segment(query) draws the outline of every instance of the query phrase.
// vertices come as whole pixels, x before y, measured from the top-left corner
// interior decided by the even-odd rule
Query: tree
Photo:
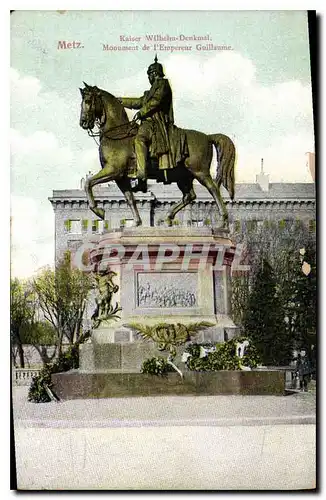
[[[35,310],[35,299],[32,288],[28,282],[21,281],[17,278],[11,280],[10,292],[11,298],[10,321],[11,344],[13,357],[14,357],[14,349],[17,348],[21,367],[25,367],[24,353],[23,346],[24,341],[23,336],[24,329],[33,322]]]
[[[242,326],[244,321],[244,317],[246,313],[248,307],[248,303],[250,292],[250,287],[251,277],[248,272],[243,274],[238,273],[232,276],[232,282],[231,305],[231,315],[233,320],[236,325]]]
[[[310,242],[298,252],[296,257],[295,278],[291,283],[292,294],[289,309],[292,318],[295,340],[298,348],[305,348],[310,356],[312,349],[312,345],[316,346],[317,306],[316,268],[316,250],[313,244]]]
[[[62,350],[62,345],[64,336],[71,345],[80,337],[82,330],[82,323],[89,292],[92,286],[92,280],[91,276],[71,266],[70,255],[66,254],[64,258],[56,267],[54,271],[48,268],[43,270],[41,274],[34,280],[33,286],[38,300],[38,304],[46,320],[52,325],[56,335],[56,344],[55,354],[61,354]]]
[[[309,315],[311,319],[310,324],[316,319],[316,280],[309,279],[305,281],[298,258],[300,248],[307,247],[314,249],[315,245],[315,238],[301,220],[292,220],[283,220],[276,222],[267,220],[259,228],[252,225],[244,225],[241,230],[232,235],[235,242],[243,242],[245,250],[242,257],[244,263],[251,266],[248,274],[234,273],[232,277],[232,315],[235,322],[242,327],[244,323],[244,316],[248,308],[248,300],[261,260],[265,257],[275,271],[276,289],[278,298],[282,306],[285,322],[284,327],[288,337],[294,342],[301,328],[296,306],[294,308],[294,295],[296,295],[295,303],[300,302],[299,294],[304,293],[304,287],[310,285],[310,297],[315,297],[309,304],[305,301],[301,317],[303,322]],[[298,288],[296,284],[299,279],[302,285]]]
[[[292,341],[289,337],[285,328],[284,313],[283,307],[277,292],[277,284],[273,270],[266,258],[262,258],[260,265],[255,275],[248,302],[248,308],[244,317],[244,327],[246,335],[251,338],[261,357],[264,364],[271,365],[278,365],[287,364],[290,360],[292,356]]]
[[[52,325],[47,321],[35,321],[34,321],[26,325],[22,328],[21,337],[23,344],[29,344],[33,346],[39,354],[44,365],[48,363],[52,362],[56,354],[56,350],[53,350],[53,347],[56,343],[56,333]],[[49,352],[49,346],[52,351],[51,355]]]
[[[301,220],[291,219],[287,220],[274,221],[266,220],[261,226],[249,225],[245,225],[241,227],[241,231],[235,232],[232,236],[233,241],[244,244],[244,251],[243,258],[253,269],[260,265],[262,254],[267,255],[271,265],[275,269],[277,268],[279,273],[281,262],[285,260],[283,252],[289,252],[293,251],[293,255],[297,253],[299,249],[314,239],[305,225]]]

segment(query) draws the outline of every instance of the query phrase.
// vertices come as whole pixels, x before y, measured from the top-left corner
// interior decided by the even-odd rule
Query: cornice
[[[316,204],[316,200],[312,198],[308,199],[290,199],[286,198],[282,199],[246,199],[244,198],[231,201],[227,199],[224,201],[229,210],[241,208],[248,209],[265,209],[269,206],[288,207],[305,207],[310,206],[313,208]],[[84,196],[65,198],[61,196],[48,198],[54,210],[88,210],[88,201]],[[136,198],[136,202],[139,207],[150,207],[155,202],[156,209],[161,209],[165,207],[169,207],[178,201],[174,199],[165,199],[158,201],[152,196]],[[106,197],[95,197],[98,206],[106,209],[110,208],[113,209],[127,206],[126,199],[122,196],[113,196],[109,199]],[[212,199],[198,199],[191,203],[200,208],[214,207],[215,203]]]

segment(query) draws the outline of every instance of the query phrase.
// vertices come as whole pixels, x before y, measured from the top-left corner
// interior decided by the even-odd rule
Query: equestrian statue
[[[105,218],[105,211],[97,206],[93,192],[94,185],[115,181],[122,192],[132,212],[135,227],[142,224],[134,196],[135,191],[147,192],[147,179],[154,179],[165,184],[176,182],[182,193],[182,200],[171,207],[167,217],[168,225],[172,226],[175,215],[181,210],[197,198],[192,183],[196,179],[210,192],[216,204],[217,211],[222,220],[221,227],[228,229],[228,212],[220,191],[221,184],[225,187],[233,201],[234,195],[234,180],[235,146],[228,136],[221,134],[206,134],[193,130],[181,129],[174,124],[171,87],[164,75],[163,68],[155,56],[154,63],[149,66],[147,73],[151,87],[140,98],[116,97],[106,91],[84,83],[84,88],[80,90],[82,97],[80,120],[80,126],[88,132],[90,136],[99,138],[99,156],[102,170],[86,179],[85,188],[90,209],[101,219]],[[217,172],[214,180],[210,173],[210,168],[214,146],[217,153]],[[124,108],[139,110],[130,122]],[[99,132],[92,132],[96,124]]]

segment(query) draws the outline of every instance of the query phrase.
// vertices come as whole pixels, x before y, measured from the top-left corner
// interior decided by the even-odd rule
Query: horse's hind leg
[[[135,198],[133,194],[129,178],[125,177],[124,178],[117,180],[116,179],[116,183],[124,195],[125,198],[132,212],[133,217],[135,226],[139,226],[142,225],[142,221],[140,217]]]
[[[168,214],[167,219],[168,225],[172,227],[173,220],[176,214],[185,207],[196,199],[196,195],[193,188],[193,176],[188,173],[184,178],[176,182],[180,190],[182,191],[183,197],[181,201],[174,205],[172,207]]]
[[[228,213],[223,199],[221,195],[219,187],[216,183],[212,178],[211,175],[204,172],[195,172],[195,176],[200,183],[209,191],[213,198],[216,204],[218,211],[219,215],[222,215],[223,223],[222,227],[228,229]]]

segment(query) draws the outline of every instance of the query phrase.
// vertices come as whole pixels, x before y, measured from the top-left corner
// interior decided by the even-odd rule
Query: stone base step
[[[165,376],[158,376],[136,373],[118,371],[114,372],[109,371],[88,373],[76,370],[52,375],[53,391],[60,399],[77,399],[100,398],[127,397],[174,395],[268,395],[285,395],[285,374],[281,371],[228,371],[206,372],[186,372],[182,379],[178,373],[169,373]]]

